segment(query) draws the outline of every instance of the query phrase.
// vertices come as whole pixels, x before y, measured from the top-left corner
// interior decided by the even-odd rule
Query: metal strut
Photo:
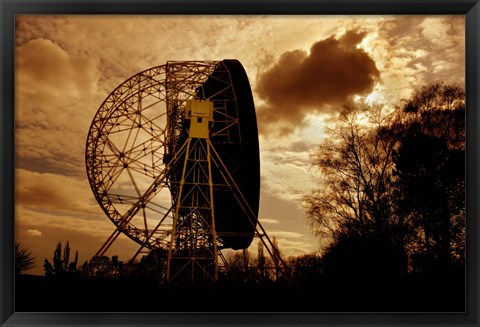
[[[261,241],[274,263],[276,269],[283,272],[283,275],[287,281],[294,282],[294,279],[289,268],[281,256],[277,248],[271,240],[259,220],[255,223],[254,217],[256,216],[251,207],[230,173],[226,167],[218,153],[209,139],[209,146],[212,150],[212,160],[221,173],[222,176],[228,185],[230,186],[235,198],[242,209],[245,215],[256,231],[255,235],[259,237]]]
[[[97,259],[105,255],[106,252],[115,241],[135,215],[139,211],[143,204],[145,204],[164,188],[165,182],[166,179],[170,170],[173,166],[183,154],[186,148],[184,144],[166,166],[166,168],[156,177],[154,181],[134,205],[120,218],[116,228],[103,244],[92,258],[87,266],[81,273],[85,276],[91,274],[95,266]],[[147,242],[143,243],[132,259],[130,261],[132,262],[145,246],[150,239],[162,224],[171,212],[171,207],[162,217],[154,229],[149,232],[146,238]]]
[[[194,283],[218,280],[218,241],[215,226],[211,156],[208,139],[189,137],[186,142],[186,149],[179,186],[178,197],[175,204],[175,211],[168,254],[166,277],[166,282],[175,282]]]

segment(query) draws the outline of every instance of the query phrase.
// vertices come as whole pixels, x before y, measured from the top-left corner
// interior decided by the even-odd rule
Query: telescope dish
[[[165,278],[168,282],[174,277],[195,280],[218,278],[218,251],[226,248],[247,249],[255,235],[266,235],[258,220],[260,181],[259,143],[254,103],[247,75],[239,60],[216,61],[170,61],[163,65],[145,70],[129,78],[112,91],[100,106],[91,124],[86,143],[86,167],[88,179],[94,196],[107,217],[112,221],[116,228],[94,257],[102,256],[122,232],[141,246],[134,257],[145,249],[161,251],[168,256]]]

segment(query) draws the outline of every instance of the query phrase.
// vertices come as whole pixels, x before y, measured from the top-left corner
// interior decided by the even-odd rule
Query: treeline
[[[53,253],[52,261],[45,257],[43,265],[44,275],[50,278],[75,278],[104,280],[108,279],[129,280],[140,280],[158,283],[164,282],[167,263],[168,251],[164,249],[150,251],[137,260],[121,261],[117,255],[95,257],[86,261],[82,265],[78,265],[78,250],[72,260],[69,241],[67,241],[64,248],[59,241]],[[280,261],[280,251],[274,236],[273,242],[277,256],[273,258],[265,254],[263,244],[260,240],[257,245],[257,254],[252,254],[248,249],[233,252],[223,256],[224,260],[219,260],[219,279],[225,282],[239,283],[250,282],[265,282],[286,281],[285,270]],[[34,260],[30,253],[29,262]],[[17,257],[17,262],[22,262],[21,258]],[[30,252],[22,247],[24,252]],[[34,267],[29,265],[28,269]]]
[[[56,267],[68,267],[52,271],[46,263],[45,276],[18,275],[16,279],[16,311],[80,312],[236,312],[334,312],[463,312],[465,304],[461,278],[442,279],[428,278],[417,278],[411,275],[394,278],[386,275],[375,279],[365,275],[363,279],[359,280],[358,268],[331,276],[328,257],[317,254],[309,254],[283,259],[294,280],[285,279],[284,270],[272,258],[262,255],[261,245],[255,253],[245,250],[226,255],[227,265],[221,264],[218,282],[205,284],[162,284],[167,253],[151,252],[136,262],[124,262],[115,257],[99,257],[97,263],[87,262],[78,267],[74,267],[75,259],[63,260],[70,255],[62,256]],[[360,265],[360,269],[371,271],[370,267]],[[61,253],[66,253],[64,248]]]
[[[58,242],[53,252],[52,259],[45,258],[43,262],[44,276],[51,279],[122,280],[138,280],[156,283],[160,283],[164,280],[167,263],[168,251],[160,249],[152,251],[142,256],[139,260],[121,261],[117,255],[96,257],[79,265],[78,260],[78,250],[72,258],[70,244],[68,240],[63,247],[62,242]],[[304,256],[283,258],[275,237],[273,237],[273,250],[277,255],[272,257],[265,252],[263,242],[258,241],[256,254],[247,249],[232,252],[224,256],[224,260],[219,260],[219,280],[222,282],[243,284],[248,283],[271,283],[278,282],[287,283],[293,280],[299,282],[318,277],[321,272],[321,257],[316,254],[309,254]],[[17,275],[24,274],[35,266],[35,259],[29,250],[18,243],[16,247],[16,268]]]

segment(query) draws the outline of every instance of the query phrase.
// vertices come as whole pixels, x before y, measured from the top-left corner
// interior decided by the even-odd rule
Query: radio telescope
[[[227,264],[221,250],[230,248],[235,250],[248,248],[254,237],[259,237],[275,263],[284,264],[273,244],[258,220],[260,181],[260,166],[257,124],[252,93],[246,72],[238,60],[216,61],[169,61],[165,64],[145,70],[129,78],[112,91],[100,106],[91,124],[86,143],[86,167],[88,179],[95,198],[106,215],[116,228],[91,260],[102,256],[122,233],[140,245],[133,258],[143,251],[160,251],[165,254],[166,263],[162,278],[166,281],[190,282],[217,281],[220,267]]]

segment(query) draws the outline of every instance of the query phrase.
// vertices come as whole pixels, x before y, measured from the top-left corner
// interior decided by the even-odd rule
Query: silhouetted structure
[[[244,249],[250,245],[254,236],[259,236],[271,256],[277,258],[276,249],[258,220],[259,192],[260,183],[258,134],[254,104],[246,72],[238,60],[170,62],[165,65],[151,68],[132,76],[114,90],[103,103],[94,118],[87,139],[86,161],[88,178],[95,197],[109,219],[115,224],[116,228],[92,260],[102,257],[121,232],[141,245],[133,259],[144,250],[165,250],[167,263],[162,276],[168,282],[175,280],[181,283],[187,283],[218,280],[219,258],[226,264],[220,251],[225,248]],[[285,266],[281,259],[275,261],[278,266]]]

